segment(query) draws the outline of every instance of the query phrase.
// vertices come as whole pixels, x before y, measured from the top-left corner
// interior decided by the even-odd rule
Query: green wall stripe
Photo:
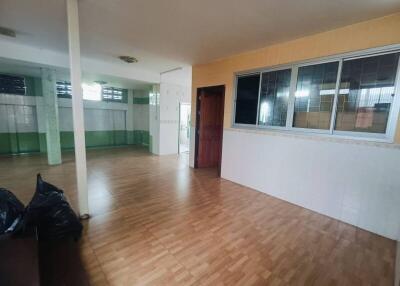
[[[7,154],[12,153],[11,150],[10,134],[8,133],[0,133],[0,154]]]
[[[46,133],[39,133],[39,140],[40,152],[43,153],[47,152],[47,146],[46,137]]]
[[[131,144],[146,146],[150,145],[150,136],[148,131],[141,130],[129,131],[120,131],[85,131],[85,139],[86,147],[90,148],[95,147],[120,146]],[[46,144],[46,133],[40,133],[30,132],[28,133],[0,133],[0,154],[32,153],[37,152],[41,152],[45,153],[47,151]],[[61,147],[63,150],[74,149],[74,138],[72,130],[71,132],[60,132],[60,139]]]
[[[39,138],[39,134],[35,132],[31,132],[27,133],[17,133],[18,147],[18,153],[27,153],[38,152],[40,151]]]
[[[138,98],[140,97],[136,98],[134,96],[133,100],[133,104],[149,104],[149,97],[143,98]]]
[[[0,133],[0,154],[8,154],[27,153],[40,152],[39,138],[39,134],[35,132],[27,132],[25,133]]]
[[[149,133],[148,131],[138,130],[134,130],[133,133],[133,144],[138,145],[143,145],[148,146],[149,144]]]

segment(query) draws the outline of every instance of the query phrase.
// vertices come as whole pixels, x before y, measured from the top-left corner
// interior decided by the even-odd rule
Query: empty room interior
[[[250,285],[381,285],[400,286],[400,0],[301,0],[293,1],[271,0],[170,1],[152,0],[0,0],[0,286],[155,285]]]

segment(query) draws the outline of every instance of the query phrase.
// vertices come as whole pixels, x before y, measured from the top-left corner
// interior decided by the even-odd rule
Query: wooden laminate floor
[[[144,149],[121,148],[105,150],[92,150],[88,152],[88,177],[90,206],[92,218],[84,223],[85,229],[81,244],[85,265],[93,285],[388,285],[392,286],[394,278],[395,242],[327,217],[217,177],[215,169],[192,170],[187,167],[187,156],[151,156]],[[0,185],[11,190],[25,203],[29,201],[34,191],[36,173],[41,172],[44,178],[64,189],[72,203],[76,206],[74,161],[72,153],[64,153],[63,158],[64,162],[61,166],[48,167],[45,155],[10,157],[0,157]]]

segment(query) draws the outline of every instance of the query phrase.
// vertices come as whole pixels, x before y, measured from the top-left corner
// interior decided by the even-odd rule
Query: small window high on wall
[[[111,87],[103,87],[98,84],[87,84],[83,83],[82,85],[83,99],[88,100],[101,101],[107,101],[127,103],[127,96],[128,90],[119,88]],[[63,98],[71,98],[71,83],[67,81],[57,81],[57,93],[58,97]]]
[[[400,107],[399,91],[400,87],[398,71],[400,51],[396,50],[384,51],[375,49],[368,54],[360,52],[313,61],[265,70],[248,75],[237,75],[236,82],[236,92],[234,116],[234,125],[245,127],[248,125],[260,128],[272,128],[276,130],[344,136],[348,138],[376,140],[390,143],[393,139]]]
[[[25,79],[24,77],[16,76],[4,75],[0,75],[0,93],[6,94],[25,95],[26,93],[26,88]]]
[[[56,83],[57,95],[58,97],[63,98],[71,98],[72,91],[71,90],[71,83],[70,83],[66,81],[59,81]]]
[[[125,89],[110,87],[104,87],[102,91],[102,100],[107,101],[122,102],[126,102],[127,90]]]

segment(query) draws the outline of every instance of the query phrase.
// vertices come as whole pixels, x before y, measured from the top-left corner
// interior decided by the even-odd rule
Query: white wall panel
[[[127,110],[128,108],[127,104],[125,103],[111,102],[98,101],[84,100],[84,108],[87,109],[99,109],[120,110]],[[62,98],[58,98],[58,103],[59,107],[68,107],[72,108],[72,100],[70,99]]]
[[[38,118],[37,108],[39,112],[43,99],[43,97],[23,96],[4,94],[0,94],[0,132],[29,132],[45,132],[45,120],[43,116]],[[84,101],[85,112],[85,130],[91,131],[126,130],[126,112],[128,109],[128,105],[124,103]],[[73,132],[72,109],[72,104],[71,99],[58,98],[59,108],[59,117],[60,131]],[[148,105],[146,114],[146,110],[140,113],[145,117],[138,123],[141,127],[148,129]],[[40,122],[40,128],[37,127]]]
[[[0,105],[0,132],[9,132],[13,133],[20,132],[20,133],[27,132],[38,132],[36,110],[34,106],[18,105]]]
[[[67,107],[59,107],[59,117],[60,131],[63,132],[72,132],[73,130],[73,124],[72,113],[72,109]]]
[[[400,178],[398,174],[400,158],[400,146],[360,142],[356,143],[347,141],[334,141],[317,137],[308,138],[300,136],[247,131],[231,129],[225,129],[223,141],[222,177],[227,179],[293,203],[393,239],[400,239]]]
[[[126,111],[124,110],[93,109],[84,109],[85,131],[99,131],[122,130],[126,130]],[[59,107],[59,113],[60,131],[66,131],[73,132],[72,109],[67,107]]]
[[[113,115],[112,110],[94,109],[85,109],[84,112],[85,130],[88,131],[102,131],[113,130],[114,127],[113,122]]]
[[[149,105],[147,104],[133,104],[133,130],[142,130],[149,131]]]
[[[6,105],[0,105],[0,133],[8,133],[9,131],[8,120],[9,122],[8,110],[8,106]]]
[[[122,130],[126,130],[126,111],[116,110],[112,110],[113,120],[113,129],[111,130],[117,130],[121,131]]]
[[[8,122],[8,129],[10,133],[15,133],[17,132],[16,125],[16,118],[14,106],[10,105],[6,105],[7,114]]]
[[[160,88],[160,144],[159,146],[161,155],[168,154],[174,154],[178,153],[178,145],[179,123],[179,103],[184,102],[187,89],[186,87],[174,84],[166,83],[161,83]]]
[[[35,97],[33,96],[25,96],[10,94],[0,94],[0,104],[13,105],[27,105],[32,106],[36,105]]]
[[[37,119],[36,114],[36,110],[34,106],[27,106],[23,105],[21,106],[12,106],[14,107],[16,123],[16,129],[18,133],[31,132],[38,132]]]
[[[36,104],[36,97],[30,96],[24,96],[8,94],[0,94],[0,132],[37,132],[38,130],[36,110],[35,106]]]
[[[191,67],[182,67],[184,68],[160,74],[161,76],[159,110],[159,147],[159,155],[170,154],[177,154],[178,152],[179,116],[179,103],[190,103],[191,99],[191,85],[192,71]],[[155,140],[153,136],[153,141]]]

